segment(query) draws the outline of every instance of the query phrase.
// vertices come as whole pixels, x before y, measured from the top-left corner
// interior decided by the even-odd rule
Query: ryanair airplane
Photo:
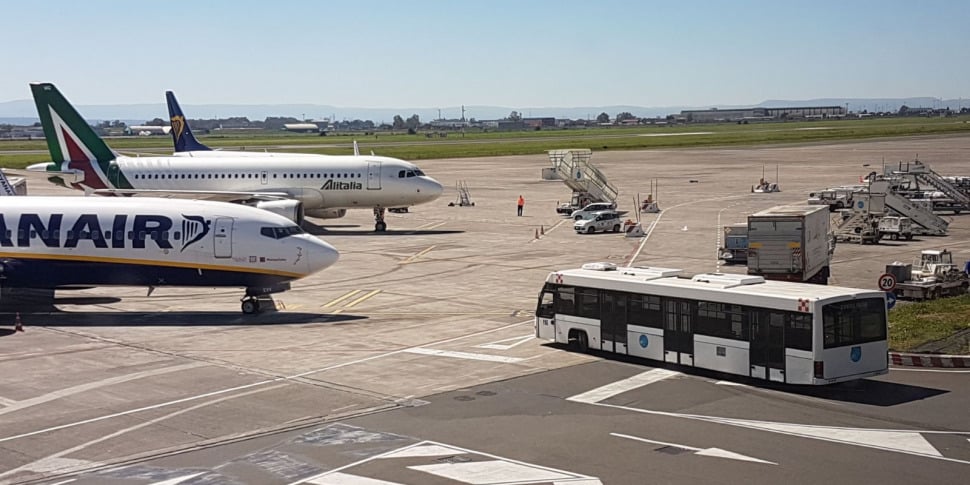
[[[4,290],[11,288],[49,289],[94,286],[146,286],[150,291],[159,286],[216,287],[245,287],[246,295],[242,302],[242,312],[249,314],[259,312],[259,296],[288,290],[291,280],[300,279],[330,266],[338,260],[338,253],[332,246],[305,232],[293,222],[281,216],[247,206],[208,201],[149,198],[119,198],[15,196],[7,178],[0,172],[0,283]]]
[[[282,215],[299,224],[304,216],[319,218],[340,218],[351,208],[374,209],[376,232],[385,231],[384,211],[388,208],[401,208],[433,201],[442,194],[442,185],[409,162],[382,156],[328,156],[304,155],[264,157],[230,155],[214,157],[157,156],[129,157],[117,154],[96,134],[52,83],[30,84],[53,162],[31,165],[27,170],[48,172],[51,182],[100,195],[140,195],[202,199],[242,203]]]

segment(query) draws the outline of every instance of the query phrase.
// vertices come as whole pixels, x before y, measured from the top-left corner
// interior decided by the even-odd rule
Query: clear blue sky
[[[585,0],[393,1],[345,2],[325,1],[79,1],[5,2],[0,12],[0,31],[4,40],[0,62],[0,101],[29,98],[29,81],[53,81],[77,104],[159,103],[166,89],[174,89],[184,104],[259,104],[314,103],[348,107],[436,107],[466,105],[564,107],[626,104],[644,106],[754,104],[767,99],[805,99],[829,97],[970,97],[970,1],[825,0],[807,1],[636,1]]]

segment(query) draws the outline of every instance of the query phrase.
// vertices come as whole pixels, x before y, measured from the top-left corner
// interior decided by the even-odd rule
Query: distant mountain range
[[[245,117],[254,120],[283,116],[299,118],[349,120],[357,119],[378,122],[391,122],[396,114],[406,118],[416,113],[423,122],[438,118],[439,108],[361,108],[311,104],[247,105],[213,104],[209,105],[184,105],[183,109],[189,118],[198,119]],[[595,119],[600,112],[607,112],[611,117],[622,112],[629,112],[639,117],[662,117],[688,109],[707,109],[715,106],[683,106],[649,107],[620,105],[583,107],[529,107],[521,108],[465,105],[465,117],[479,120],[502,119],[515,110],[525,117],[549,117],[575,119]],[[806,100],[766,100],[755,107],[812,106],[848,106],[850,111],[895,111],[904,105],[911,107],[930,107],[958,109],[970,105],[970,100],[916,97],[912,98],[830,98]],[[135,124],[156,118],[168,119],[165,103],[152,104],[104,105],[82,105],[76,107],[89,122],[108,120],[122,120],[129,124]],[[0,101],[0,123],[29,124],[38,121],[34,104],[31,100]],[[460,117],[461,107],[440,108],[442,117],[452,119]],[[752,107],[748,105],[719,105],[719,109]]]

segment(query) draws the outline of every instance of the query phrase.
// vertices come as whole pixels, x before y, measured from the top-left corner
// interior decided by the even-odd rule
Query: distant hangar
[[[713,122],[757,120],[810,119],[839,118],[846,116],[846,106],[816,106],[814,107],[788,107],[766,108],[759,107],[730,109],[682,110],[679,117],[684,121],[691,122]]]

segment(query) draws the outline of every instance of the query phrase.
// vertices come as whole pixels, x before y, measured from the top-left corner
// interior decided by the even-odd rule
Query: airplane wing
[[[91,192],[98,195],[150,196],[151,197],[208,200],[230,202],[244,200],[282,200],[295,199],[291,195],[284,192],[269,192],[217,191],[195,190],[151,189],[98,189]]]

